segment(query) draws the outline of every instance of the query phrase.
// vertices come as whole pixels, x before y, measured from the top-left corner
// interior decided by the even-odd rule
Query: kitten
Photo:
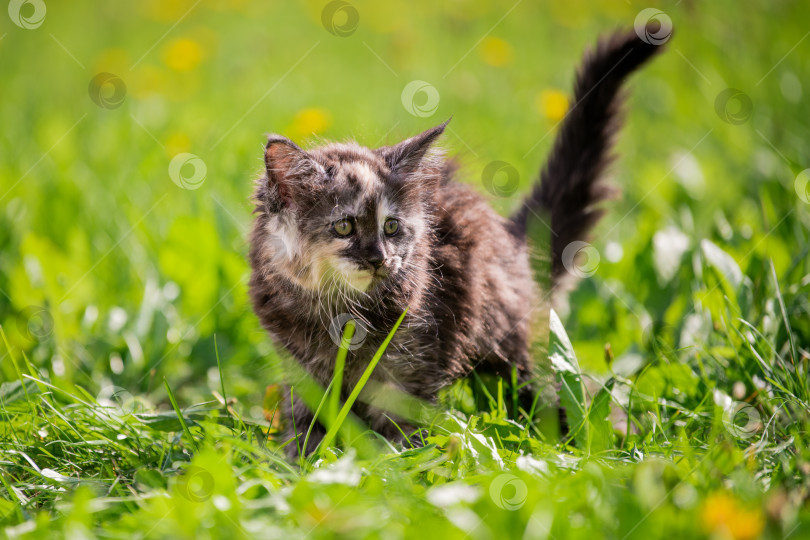
[[[377,397],[396,390],[435,403],[439,390],[476,369],[509,376],[515,368],[519,383],[531,383],[535,368],[529,353],[529,334],[536,305],[543,293],[532,277],[526,231],[532,212],[551,216],[551,288],[557,288],[566,280],[562,252],[569,243],[584,239],[603,211],[595,206],[609,194],[599,178],[608,161],[612,135],[618,127],[622,82],[660,49],[629,33],[619,33],[601,41],[586,56],[577,76],[573,103],[559,130],[551,155],[539,182],[519,212],[511,218],[500,217],[473,189],[455,181],[455,166],[434,146],[448,122],[392,146],[370,149],[354,143],[334,143],[305,151],[284,136],[270,135],[265,152],[266,174],[257,182],[250,256],[252,271],[250,291],[255,312],[266,330],[324,387],[331,381],[342,326],[351,317],[364,337],[348,352],[341,394],[344,400],[405,308],[409,311],[372,375]],[[414,428],[398,417],[399,428],[375,403],[373,391],[352,409],[376,431],[393,441]],[[289,393],[285,399],[288,439],[299,437],[286,447],[296,456],[314,415],[299,399],[291,406]],[[324,436],[324,428],[317,423],[303,452],[310,453]]]

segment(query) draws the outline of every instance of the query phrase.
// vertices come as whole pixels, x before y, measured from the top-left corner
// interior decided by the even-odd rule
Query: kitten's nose
[[[385,255],[383,251],[380,246],[370,246],[367,251],[366,256],[366,261],[376,270],[383,266],[385,259]]]
[[[375,255],[368,258],[367,262],[373,266],[375,270],[376,270],[382,267],[385,261],[384,255],[380,254],[379,255]]]

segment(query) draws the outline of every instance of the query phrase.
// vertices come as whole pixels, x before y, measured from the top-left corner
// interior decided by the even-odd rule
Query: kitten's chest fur
[[[301,293],[279,279],[276,284],[272,277],[251,285],[255,291],[262,290],[257,309],[263,324],[277,344],[281,345],[316,379],[325,387],[332,378],[340,340],[347,321],[352,320],[356,326],[349,347],[344,374],[344,387],[352,388],[400,315],[399,304],[391,302],[377,303],[358,301],[351,304],[342,302],[326,303],[320,296]],[[405,318],[389,344],[374,374],[376,380],[397,381],[410,373],[425,370],[426,360],[422,350],[426,342],[425,336],[437,328],[431,321],[425,320],[418,307]]]

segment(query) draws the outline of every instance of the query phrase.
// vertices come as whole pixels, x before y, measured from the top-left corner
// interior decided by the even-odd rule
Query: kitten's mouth
[[[352,288],[363,292],[367,292],[375,287],[379,283],[385,279],[390,275],[390,270],[383,268],[379,268],[375,270],[364,270],[356,272],[346,276],[346,281]]]
[[[345,282],[353,289],[362,292],[366,292],[380,279],[375,276],[375,274],[369,271],[357,271],[347,275],[345,275]]]
[[[362,266],[336,265],[331,274],[326,274],[324,283],[328,287],[332,287],[337,286],[349,291],[364,293],[368,293],[373,289],[381,282],[390,277],[392,269],[386,266],[382,266],[378,268],[374,268],[367,266]]]

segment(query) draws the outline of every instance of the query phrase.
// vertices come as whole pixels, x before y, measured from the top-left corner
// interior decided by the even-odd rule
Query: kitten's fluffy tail
[[[611,158],[610,151],[613,135],[620,127],[621,88],[627,76],[662,49],[660,45],[649,44],[638,37],[635,32],[621,32],[600,40],[594,49],[586,53],[576,78],[574,100],[559,130],[551,154],[541,174],[541,179],[521,209],[512,219],[518,235],[526,235],[528,217],[533,213],[550,215],[552,232],[551,247],[551,287],[557,288],[566,272],[564,257],[565,248],[573,242],[586,240],[590,230],[604,212],[595,205],[610,196],[611,190],[599,181]]]

